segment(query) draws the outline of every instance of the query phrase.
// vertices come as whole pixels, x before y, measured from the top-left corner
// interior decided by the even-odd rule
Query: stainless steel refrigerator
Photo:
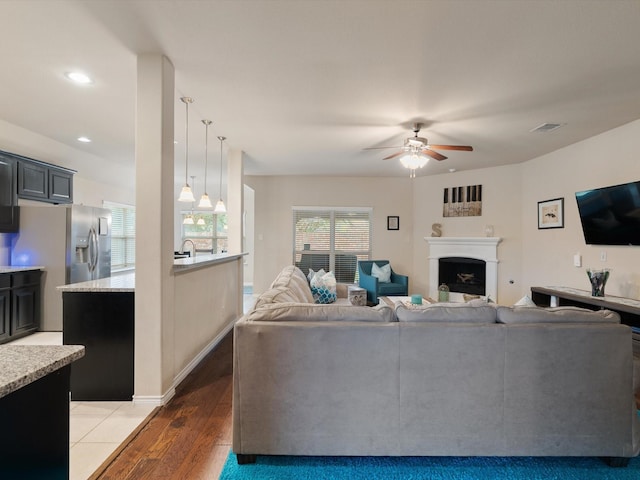
[[[109,277],[111,266],[111,212],[107,209],[77,205],[66,206],[20,206],[20,226],[19,233],[14,235],[11,251],[11,265],[16,266],[44,266],[43,287],[42,315],[40,331],[62,331],[62,294],[56,290],[57,286]]]

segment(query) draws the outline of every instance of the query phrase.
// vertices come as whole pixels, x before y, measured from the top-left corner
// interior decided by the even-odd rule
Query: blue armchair
[[[372,266],[374,262],[380,267],[390,263],[388,260],[377,260],[373,261],[358,261],[359,281],[359,286],[367,291],[367,301],[376,304],[378,303],[378,296],[408,296],[408,276],[397,274],[391,268],[391,277],[389,283],[379,282],[378,278],[371,275]]]

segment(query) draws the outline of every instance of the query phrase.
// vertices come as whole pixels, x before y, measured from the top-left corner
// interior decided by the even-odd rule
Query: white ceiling
[[[368,147],[401,145],[416,120],[427,123],[421,134],[434,144],[469,144],[474,152],[441,151],[450,158],[441,162],[431,161],[419,174],[425,175],[522,162],[640,118],[640,0],[460,0],[456,1],[244,0],[139,0],[117,1],[1,0],[2,25],[0,93],[0,119],[109,162],[133,165],[137,53],[163,52],[176,68],[176,169],[184,175],[184,106],[178,98],[185,95],[196,99],[190,110],[190,162],[194,174],[200,175],[205,151],[203,118],[211,119],[209,158],[215,179],[220,152],[216,135],[228,136],[228,147],[246,152],[245,174],[407,176],[397,160],[381,161],[394,150],[362,150]],[[73,68],[87,72],[96,83],[78,88],[62,76]],[[547,134],[529,132],[544,122],[562,123],[566,126]],[[91,144],[79,144],[75,139],[82,134],[94,139]]]

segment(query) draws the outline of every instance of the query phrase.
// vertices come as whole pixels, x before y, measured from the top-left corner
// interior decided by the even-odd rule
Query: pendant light
[[[216,137],[220,140],[220,175],[219,190],[220,196],[218,201],[216,204],[214,211],[216,213],[226,213],[226,208],[222,199],[222,158],[223,142],[227,137],[221,136]]]
[[[183,224],[186,225],[194,225],[194,204],[192,201],[191,206],[191,212],[184,217]],[[195,176],[191,176],[192,184],[196,183],[195,182]]]
[[[185,184],[182,188],[181,192],[179,196],[178,201],[183,202],[194,202],[195,200],[193,193],[189,185],[187,180],[188,176],[188,118],[189,104],[194,102],[191,97],[181,97],[181,101],[185,103],[186,109],[185,132]]]
[[[213,206],[211,202],[207,193],[207,178],[208,156],[208,129],[212,121],[208,120],[202,120],[202,122],[205,126],[206,131],[205,138],[205,155],[204,186],[203,190],[204,192],[201,197],[198,206],[200,208],[212,208]],[[204,224],[204,220],[201,218],[198,222],[198,224]],[[202,223],[199,221],[202,220]]]

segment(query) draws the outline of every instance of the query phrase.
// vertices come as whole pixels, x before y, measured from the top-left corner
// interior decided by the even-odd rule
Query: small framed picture
[[[564,198],[558,198],[539,202],[538,203],[538,229],[564,228]]]
[[[387,230],[399,230],[399,216],[387,216]]]

